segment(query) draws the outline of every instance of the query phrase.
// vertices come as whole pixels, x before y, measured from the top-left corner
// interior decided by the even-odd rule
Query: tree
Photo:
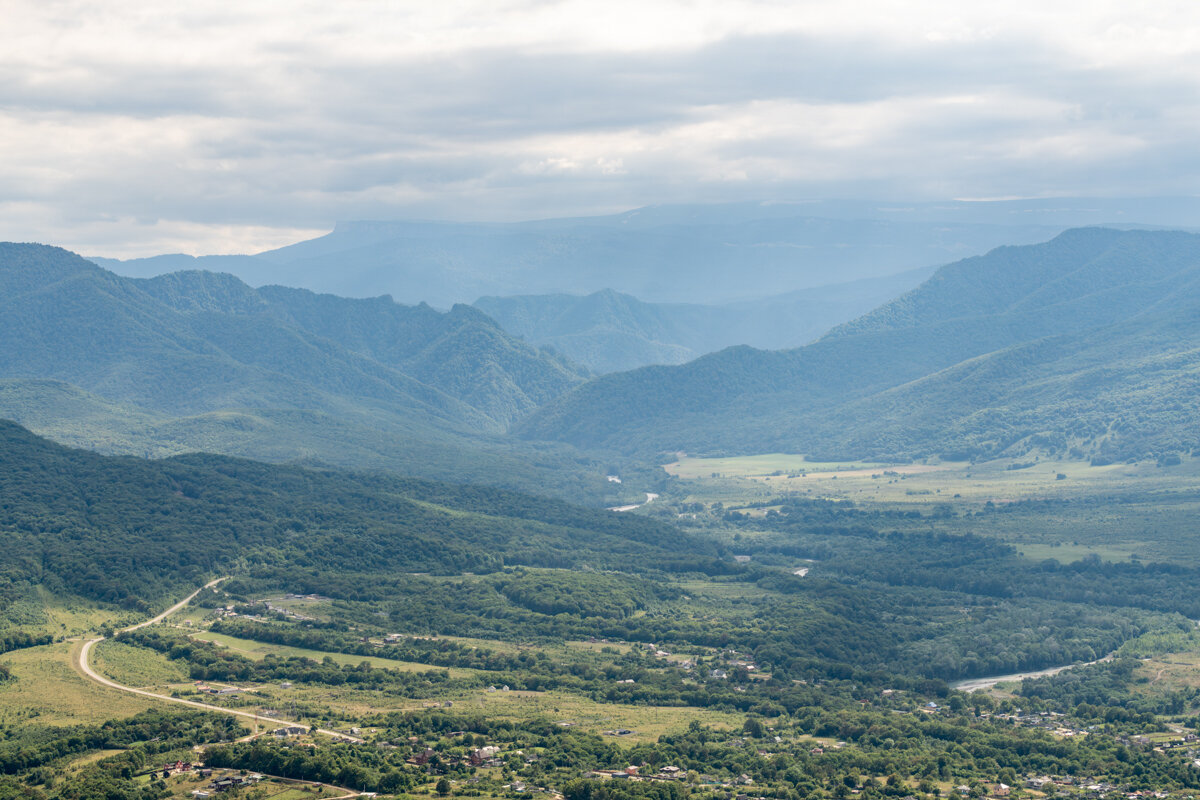
[[[443,797],[447,796],[451,790],[451,786],[449,780],[443,776],[438,781],[435,787],[436,794]]]

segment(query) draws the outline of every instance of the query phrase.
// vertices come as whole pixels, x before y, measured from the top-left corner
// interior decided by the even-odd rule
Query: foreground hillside
[[[200,454],[158,461],[107,457],[50,443],[11,423],[0,420],[0,524],[5,582],[0,587],[0,602],[6,607],[37,585],[139,609],[190,586],[203,576],[238,569],[258,573],[274,569],[304,567],[314,574],[341,575],[404,572],[493,571],[508,563],[566,567],[586,561],[598,565],[630,558],[665,560],[681,550],[703,560],[709,549],[669,527],[637,517],[582,509],[559,502],[495,490],[360,474],[310,470]]]
[[[594,380],[534,415],[523,428],[527,435],[647,454],[663,451],[802,452],[833,455],[913,457],[935,454],[984,457],[1036,447],[1058,453],[1106,459],[1160,455],[1200,447],[1191,419],[1194,393],[1178,391],[1196,381],[1200,335],[1200,237],[1182,233],[1079,228],[1041,245],[1002,248],[943,268],[914,291],[800,349],[773,353],[735,347],[680,367],[648,368]]]
[[[772,481],[691,480],[645,508],[664,521],[587,510],[507,492],[366,475],[322,472],[202,455],[151,462],[69,450],[0,423],[0,797],[182,800],[258,776],[242,797],[454,796],[529,800],[531,786],[575,800],[721,800],[746,791],[780,800],[935,799],[964,786],[979,798],[1049,776],[1038,787],[1074,797],[1194,797],[1200,785],[1190,731],[1199,708],[1196,561],[1029,558],[1006,540],[1045,520],[1063,523],[1046,545],[1090,522],[1085,547],[1144,535],[1123,522],[1158,503],[1157,489],[1074,493],[1059,503],[995,503],[904,494],[905,505],[814,499]],[[1020,685],[987,674],[1059,667],[1094,662]],[[161,621],[114,633],[202,587]],[[1172,500],[1185,513],[1198,499],[1188,484]],[[945,681],[983,677],[984,693]],[[212,774],[173,765],[201,760]]]

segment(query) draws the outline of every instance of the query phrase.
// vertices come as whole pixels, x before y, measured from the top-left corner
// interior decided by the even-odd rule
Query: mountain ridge
[[[831,328],[900,295],[933,273],[934,268],[924,268],[878,278],[816,287],[759,299],[718,305],[643,302],[633,296],[607,289],[585,296],[561,295],[482,297],[474,303],[508,331],[535,344],[551,348],[601,374],[656,364],[679,364],[729,346],[745,344],[762,349],[784,349],[812,342]]]
[[[1139,368],[1160,359],[1188,358],[1200,340],[1200,235],[1185,233],[1083,229],[1066,233],[1042,245],[1000,249],[944,267],[917,289],[798,350],[768,353],[735,347],[679,367],[648,368],[588,382],[523,422],[522,434],[645,454],[663,451],[766,452],[772,449],[854,456],[922,457],[947,451],[989,457],[1037,437],[1055,441],[1057,449],[1147,456],[1154,447],[1190,448],[1194,436],[1174,427],[1171,436],[1111,436],[1098,429],[1100,416],[1136,415],[1136,407],[1122,408],[1117,389],[1103,412],[1070,386],[1090,383],[1085,373],[1123,355],[1122,383],[1147,398],[1155,390],[1138,381]],[[1040,414],[1021,381],[1036,379],[1056,385],[1058,412]],[[1065,411],[1088,414],[1090,434],[1070,443],[1061,432],[1070,426]],[[1009,274],[1041,276],[1007,294],[995,290]],[[965,403],[959,395],[994,399],[996,406]],[[1156,405],[1161,425],[1179,423]],[[938,401],[925,401],[934,385]],[[983,380],[988,368],[1001,377]],[[930,405],[941,422],[930,423]],[[1160,331],[1158,341],[1146,331]]]
[[[252,289],[233,276],[193,272],[149,279],[122,278],[62,249],[40,245],[0,244],[0,332],[8,345],[0,355],[0,414],[34,426],[39,433],[110,452],[162,456],[190,450],[213,450],[280,461],[366,467],[578,496],[600,504],[621,495],[603,479],[606,468],[565,446],[528,446],[502,437],[511,421],[583,379],[586,370],[510,336],[483,314],[464,305],[447,312],[401,306],[385,298],[349,300],[282,288]],[[42,407],[68,409],[74,416],[52,418]]]

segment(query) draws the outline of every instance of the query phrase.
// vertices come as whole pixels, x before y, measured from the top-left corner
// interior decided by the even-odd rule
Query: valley
[[[498,569],[377,574],[363,561],[327,572],[313,551],[251,562],[223,581],[214,581],[146,621],[131,621],[111,640],[13,650],[13,678],[0,686],[0,707],[14,710],[30,690],[57,697],[58,715],[20,725],[50,739],[101,719],[68,697],[118,692],[99,701],[106,708],[148,708],[174,719],[156,695],[234,715],[229,743],[204,746],[207,764],[361,790],[423,794],[444,778],[469,796],[508,797],[541,785],[566,794],[638,762],[645,787],[721,796],[744,780],[758,792],[838,793],[850,773],[866,792],[872,781],[930,795],[1050,773],[1138,787],[1140,781],[1185,796],[1194,791],[1183,735],[1200,713],[1200,644],[1187,595],[1200,565],[1166,570],[1114,552],[1090,562],[1094,544],[1085,540],[1044,558],[1017,551],[1009,537],[1050,510],[1068,530],[1080,516],[1105,515],[1095,529],[1124,529],[1144,492],[1178,493],[1183,512],[1191,462],[1174,467],[1063,465],[830,463],[778,455],[675,461],[664,493],[647,506],[606,517],[649,544],[677,524],[693,553],[713,552],[715,559],[671,566],[665,556],[631,551],[601,569],[520,565],[522,549],[501,543]],[[66,452],[30,441],[31,453],[55,454],[65,469],[124,469],[122,462]],[[30,666],[68,655],[91,663],[101,686],[72,671],[30,671]],[[970,684],[1006,666],[1039,679],[974,691]],[[1086,736],[1066,739],[1023,721],[1030,709]],[[130,615],[106,602],[82,598],[115,628]],[[88,776],[133,751],[118,751],[71,769]],[[463,491],[426,486],[422,502],[443,504]],[[1060,664],[1093,661],[1115,650],[1115,658],[1051,675]],[[197,785],[182,773],[166,781],[167,792]],[[300,732],[280,739],[271,732],[295,721]],[[1153,746],[1119,743],[1154,733]],[[93,514],[118,498],[91,498]],[[661,765],[706,777],[679,779]],[[262,481],[243,463],[239,480]],[[1128,747],[1127,762],[1110,755],[1114,746]],[[485,493],[470,501],[498,507]],[[1103,582],[1118,593],[1100,599]],[[1057,480],[1061,468],[1078,479]]]
[[[1194,536],[1200,477],[1189,420],[1195,237],[1189,234],[1088,229],[946,265],[915,288],[797,348],[767,352],[740,345],[687,362],[602,375],[515,335],[477,309],[346,299],[195,271],[129,280],[51,247],[0,248],[0,322],[13,344],[0,367],[0,467],[0,798],[156,800],[227,788],[248,797],[379,795],[584,800],[929,800],[950,796],[1090,799],[1200,797],[1200,562]],[[628,312],[629,332],[652,341],[665,312],[610,295],[597,331]],[[588,326],[587,315],[525,296],[515,307]],[[199,760],[215,773],[167,768]]]

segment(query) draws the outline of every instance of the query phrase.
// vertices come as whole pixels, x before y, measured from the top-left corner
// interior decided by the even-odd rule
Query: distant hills
[[[737,346],[678,367],[650,367],[593,380],[541,410],[523,424],[524,435],[647,455],[661,451],[717,452],[792,451],[818,456],[903,458],[936,455],[960,458],[1022,453],[1034,448],[1100,460],[1161,455],[1200,447],[1200,432],[1192,424],[1200,407],[1200,236],[1185,233],[1092,228],[1071,230],[1042,245],[1006,247],[944,267],[917,289],[835,330],[810,346],[776,353]]]
[[[1057,201],[1049,207],[1035,200],[1010,203],[891,204],[887,203],[752,203],[647,207],[615,215],[512,223],[468,223],[356,221],[340,223],[326,236],[255,255],[195,257],[172,254],[128,261],[95,258],[95,262],[122,275],[141,277],[194,269],[233,273],[252,286],[278,284],[355,298],[387,294],[404,303],[426,302],[441,308],[486,296],[562,294],[585,295],[608,289],[651,303],[725,304],[940,265],[1002,245],[1044,241],[1072,224],[1118,221],[1151,222],[1179,205],[1148,208],[1147,218],[1137,218],[1118,205]]]
[[[0,244],[0,413],[63,441],[108,451],[161,456],[189,450],[207,450],[272,459],[386,468],[425,476],[537,486],[562,458],[574,463],[580,456],[547,448],[515,456],[511,444],[499,438],[512,421],[581,382],[583,369],[512,337],[481,312],[464,305],[443,313],[426,306],[401,306],[386,298],[351,300],[280,287],[251,288],[233,276],[195,271],[145,279],[122,278],[62,249],[38,245]],[[601,467],[594,480],[604,483]]]
[[[679,364],[732,345],[745,344],[764,349],[792,348],[808,343],[834,327],[904,293],[932,274],[935,268],[929,267],[871,279],[800,290],[764,299],[719,305],[648,303],[608,289],[585,296],[551,295],[480,298],[475,304],[508,331],[538,345],[547,346],[598,373],[621,371],[653,364]]]

